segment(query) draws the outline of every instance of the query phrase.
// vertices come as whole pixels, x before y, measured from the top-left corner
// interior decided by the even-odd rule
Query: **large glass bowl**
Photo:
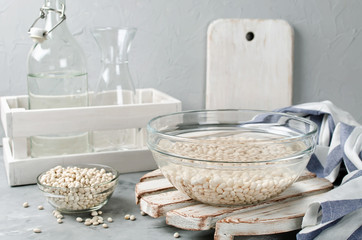
[[[281,193],[297,179],[305,168],[315,148],[316,142],[317,125],[306,119],[282,113],[250,110],[204,110],[196,111],[181,112],[157,117],[151,120],[147,125],[148,137],[147,144],[164,176],[179,190],[194,199],[207,204],[218,205],[241,205],[258,203],[273,197]]]
[[[112,177],[111,180],[88,186],[84,187],[56,187],[44,184],[42,178],[46,173],[47,171],[40,174],[37,178],[37,184],[39,188],[43,193],[46,198],[47,202],[59,211],[65,213],[76,213],[89,212],[100,209],[102,207],[106,204],[112,195],[117,185],[120,173],[115,169],[111,167],[105,165],[95,164],[80,164],[75,166],[84,169],[95,169],[99,170],[104,169],[105,173],[111,173]],[[73,166],[66,166],[63,168],[71,167],[75,167]]]

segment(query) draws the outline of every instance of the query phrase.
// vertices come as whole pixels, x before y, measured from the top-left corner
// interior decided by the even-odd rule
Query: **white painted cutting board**
[[[289,106],[292,102],[292,83],[293,61],[293,30],[287,22],[282,20],[240,19],[219,19],[210,24],[208,30],[207,55],[206,105],[206,109],[234,108],[247,109],[273,110],[277,108]],[[249,41],[246,36],[253,35],[253,39]]]

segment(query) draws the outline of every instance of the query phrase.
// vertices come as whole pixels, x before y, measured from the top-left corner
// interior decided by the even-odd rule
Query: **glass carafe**
[[[45,3],[41,9],[41,16],[35,21],[33,25],[39,20],[45,19],[45,28],[43,29],[33,27],[29,30],[31,37],[37,41],[30,50],[28,57],[28,75],[27,79],[29,99],[29,109],[36,109],[64,108],[88,106],[88,89],[86,63],[84,55],[80,47],[68,29],[65,19],[65,0],[45,0]],[[74,133],[48,136],[34,136],[30,138],[31,146],[31,157],[38,157],[89,152],[89,139],[87,131],[86,132]],[[37,34],[35,37],[31,34]]]
[[[115,28],[107,27],[105,28],[97,28],[92,30],[92,33],[101,51],[101,69],[96,89],[92,99],[92,105],[96,106],[113,105],[123,105],[136,103],[136,94],[134,85],[129,71],[128,62],[128,54],[136,32],[136,28]],[[137,147],[137,129],[123,129],[119,130],[93,131],[93,151],[107,151],[133,149]]]

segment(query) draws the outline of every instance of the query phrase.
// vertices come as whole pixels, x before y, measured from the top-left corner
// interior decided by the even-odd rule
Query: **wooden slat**
[[[10,140],[7,138],[3,138],[3,154],[5,166],[7,169],[8,181],[11,186],[30,184],[36,183],[36,179],[39,174],[52,168],[58,165],[67,166],[77,164],[103,164],[114,168],[121,173],[148,171],[155,169],[157,166],[155,162],[152,158],[151,152],[147,149],[120,151],[110,151],[96,152],[84,154],[77,154],[46,157],[36,158],[14,159],[10,144]]]
[[[153,180],[164,178],[164,177],[160,169],[156,169],[156,170],[150,172],[146,174],[140,178],[140,182],[143,182]]]
[[[176,111],[176,105],[161,103],[156,103],[152,104],[146,104],[132,105],[91,107],[81,108],[50,109],[40,110],[32,110],[12,113],[13,126],[11,131],[9,131],[9,137],[25,137],[39,135],[66,133],[100,130],[108,130],[134,128],[141,128],[145,126],[149,120],[156,116]],[[62,125],[62,129],[58,127]]]
[[[262,235],[267,234],[273,234],[290,231],[293,231],[301,228],[302,219],[310,203],[316,200],[320,195],[313,195],[311,196],[305,197],[290,201],[283,202],[282,204],[275,204],[270,206],[239,214],[238,214],[222,219],[216,223],[215,234],[214,240],[232,240],[236,236]]]
[[[16,137],[25,137],[41,135],[56,134],[100,130],[108,130],[134,128],[141,128],[146,126],[147,122],[155,116],[176,112],[181,110],[181,102],[161,92],[154,89],[144,89],[143,92],[152,92],[155,101],[151,103],[134,104],[124,105],[95,106],[67,108],[43,109],[28,110],[24,108],[9,108],[7,100],[14,97],[2,97],[1,104],[2,104],[1,111],[2,119],[7,137],[11,138]]]
[[[151,194],[159,193],[167,191],[174,190],[175,189],[171,183],[166,179],[162,178],[163,179],[159,179],[148,181],[137,183],[135,189],[135,196],[137,205],[140,201],[140,198],[148,195]]]
[[[254,205],[230,207],[223,207],[211,206],[203,204],[194,205],[184,208],[180,208],[167,212],[166,219],[167,224],[180,228],[190,230],[207,230],[213,228],[218,220],[222,219],[228,216],[265,207],[274,204],[278,204],[282,201],[323,192],[330,190],[333,186],[328,180],[316,178],[312,178],[294,183],[294,184],[276,197],[259,204]]]
[[[308,171],[309,170],[304,170],[296,181],[298,182],[299,181],[303,181],[309,179],[317,177],[315,176],[317,175],[313,173]]]
[[[166,192],[154,195],[143,196],[140,200],[140,209],[152,217],[157,218],[166,214],[167,212],[176,208],[182,208],[193,204],[197,204],[198,202],[192,199],[179,191],[169,191],[171,192]]]

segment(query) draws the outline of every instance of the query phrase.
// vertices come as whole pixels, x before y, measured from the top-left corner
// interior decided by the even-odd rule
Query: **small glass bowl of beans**
[[[290,186],[300,175],[305,168],[316,146],[317,125],[311,121],[297,116],[275,112],[247,110],[204,110],[183,112],[160,116],[153,119],[147,124],[148,137],[147,144],[164,176],[180,191],[186,194],[191,198],[207,204],[216,205],[243,205],[259,203],[278,195]]]
[[[114,191],[118,183],[119,173],[118,171],[108,166],[96,164],[83,164],[85,165],[71,166],[57,166],[47,171],[40,174],[37,178],[37,184],[39,188],[44,194],[48,202],[59,211],[65,213],[77,213],[94,211],[99,209],[107,203]]]

